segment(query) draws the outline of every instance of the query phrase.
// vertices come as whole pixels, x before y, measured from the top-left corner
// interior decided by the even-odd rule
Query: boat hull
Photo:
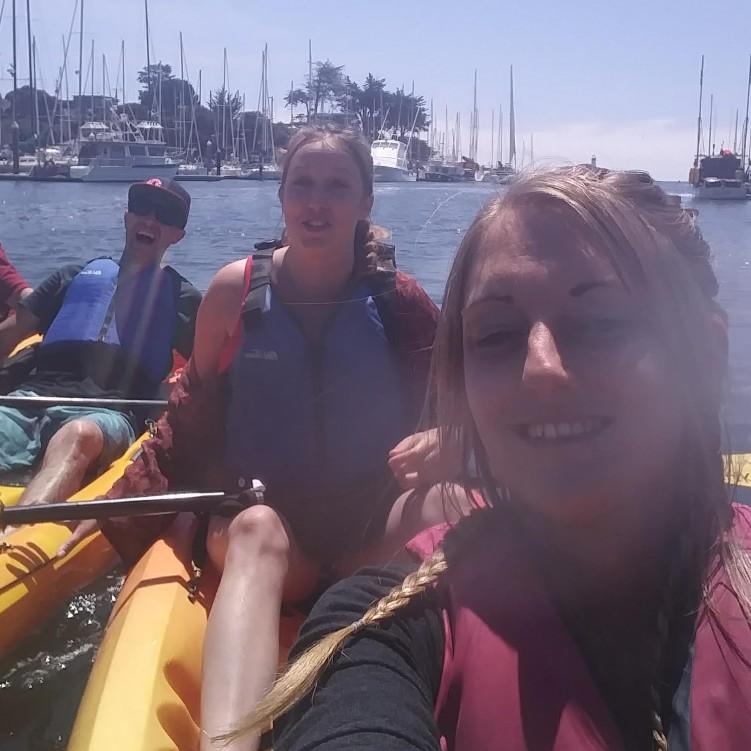
[[[726,201],[737,200],[746,200],[750,197],[746,185],[742,184],[738,186],[726,186],[726,185],[707,187],[706,185],[701,184],[694,186],[694,194],[695,198],[703,200],[722,200]]]
[[[417,175],[415,172],[397,167],[380,165],[374,166],[374,182],[415,182],[417,179]]]
[[[115,182],[130,183],[144,181],[156,177],[171,179],[177,175],[178,163],[171,164],[135,165],[89,165],[85,166],[73,165],[70,169],[71,178],[79,179],[84,182]]]

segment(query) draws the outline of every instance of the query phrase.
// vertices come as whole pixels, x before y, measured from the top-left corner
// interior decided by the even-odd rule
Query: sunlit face
[[[294,247],[352,253],[356,223],[368,217],[372,206],[373,197],[364,188],[361,174],[353,157],[345,150],[333,144],[319,141],[307,144],[295,153],[289,166],[285,183],[280,193],[286,228],[290,244]]]
[[[673,384],[676,375],[658,335],[647,302],[637,289],[627,289],[581,223],[566,211],[547,205],[506,211],[485,234],[469,276],[463,313],[464,369],[468,405],[496,481],[510,490],[513,498],[535,512],[557,522],[585,522],[607,513],[614,523],[638,506],[664,502],[661,493],[675,469],[682,428],[681,410]]]
[[[185,233],[183,229],[165,224],[157,220],[154,214],[142,215],[126,210],[124,219],[126,235],[126,246],[130,253],[145,263],[159,263],[167,248],[184,238]]]

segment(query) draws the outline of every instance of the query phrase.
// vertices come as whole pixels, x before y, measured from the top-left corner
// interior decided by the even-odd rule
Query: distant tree
[[[138,82],[142,87],[138,94],[140,102],[146,107],[148,112],[155,116],[159,117],[162,109],[159,97],[161,87],[163,97],[165,82],[173,78],[172,71],[172,67],[168,64],[164,64],[160,61],[143,68],[137,75]]]
[[[140,121],[149,118],[149,109],[140,102],[129,102],[116,106],[116,113],[120,115],[124,114],[130,118]]]
[[[16,110],[16,119],[19,125],[19,138],[22,144],[26,141],[29,145],[29,150],[33,152],[34,144],[43,145],[54,142],[54,135],[51,131],[50,126],[57,99],[42,89],[35,89],[35,95],[39,117],[39,131],[35,142],[34,133],[36,126],[34,115],[34,100],[29,85],[18,87],[15,100]],[[3,121],[3,128],[4,134],[10,126],[14,97],[14,93],[11,89],[5,96],[0,110],[6,115],[7,122]]]
[[[377,134],[385,113],[382,108],[387,108],[389,95],[385,90],[385,79],[379,79],[369,73],[362,87],[353,88],[354,109],[359,116],[366,136],[372,140]]]
[[[294,111],[295,107],[301,104],[305,106],[306,110],[306,116],[309,116],[310,107],[310,103],[307,91],[303,89],[298,88],[290,91],[284,98],[285,106],[290,109],[290,125],[293,121],[294,117]]]
[[[286,149],[294,130],[290,125],[279,122],[273,124],[274,145],[278,149]]]
[[[191,84],[187,81],[177,78],[163,80],[161,88],[161,121],[167,133],[168,142],[172,145],[186,146],[187,136],[195,107],[198,105],[198,98]]]
[[[423,97],[405,93],[403,89],[397,89],[397,91],[389,97],[388,115],[384,123],[384,129],[394,131],[402,141],[409,136],[414,124],[414,130],[419,133],[428,129],[429,121],[425,106],[425,102]]]
[[[232,133],[236,132],[234,122],[240,114],[242,107],[242,100],[238,91],[231,93],[225,87],[214,92],[210,92],[209,107],[214,117],[214,131],[218,138],[218,145],[227,153],[232,152]]]
[[[343,70],[345,66],[337,66],[327,59],[323,62],[316,62],[312,80],[307,83],[308,102],[308,116],[314,118],[319,112],[323,112],[327,103],[336,103],[343,93],[344,89]]]

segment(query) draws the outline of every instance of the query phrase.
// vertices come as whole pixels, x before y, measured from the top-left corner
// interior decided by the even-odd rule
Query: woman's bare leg
[[[201,750],[251,751],[257,748],[259,737],[246,735],[226,745],[210,740],[215,736],[233,730],[272,684],[278,666],[281,601],[298,601],[313,591],[318,578],[316,568],[307,562],[297,549],[281,518],[269,506],[259,505],[246,509],[230,522],[225,519],[213,519],[208,538],[209,554],[215,566],[223,572],[208,622],[204,646],[201,709]]]

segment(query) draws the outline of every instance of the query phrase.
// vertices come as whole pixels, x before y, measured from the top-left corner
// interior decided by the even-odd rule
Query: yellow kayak
[[[24,637],[43,623],[46,618],[73,595],[76,591],[92,582],[111,568],[117,561],[117,555],[102,534],[98,533],[84,540],[62,559],[55,558],[58,549],[71,533],[67,526],[57,523],[43,523],[22,527],[0,540],[0,657],[5,655]],[[96,479],[71,497],[71,501],[93,500],[105,494],[120,477],[139,451],[141,443],[149,437],[145,432],[127,451]]]
[[[181,515],[163,539],[155,543],[129,574],[114,607],[79,709],[67,751],[108,751],[114,747],[132,751],[194,751],[198,746],[202,646],[208,614],[215,589],[215,581],[203,579],[196,589],[192,583],[191,544],[195,524],[191,515]],[[751,491],[751,459],[750,455],[733,455],[731,462],[741,493]],[[301,622],[299,617],[283,619],[282,653],[285,658]]]
[[[108,571],[117,561],[117,555],[102,534],[98,533],[84,540],[61,560],[56,560],[56,552],[71,533],[67,526],[57,523],[44,523],[22,527],[0,538],[0,657],[4,656],[77,591]],[[138,454],[142,443],[150,436],[146,431],[116,460],[96,478],[71,497],[69,501],[82,501],[93,500],[107,493]],[[17,504],[26,484],[20,480],[17,484],[0,484],[0,501],[7,506]],[[13,354],[41,339],[39,335],[22,341]]]
[[[163,539],[155,543],[128,575],[114,607],[79,709],[67,751],[106,751],[117,748],[139,751],[194,750],[198,747],[202,645],[208,614],[216,586],[216,579],[204,574],[199,585],[194,585],[191,555],[195,521],[192,515],[184,514],[177,519]],[[282,652],[285,658],[299,627],[302,616],[282,618]]]

